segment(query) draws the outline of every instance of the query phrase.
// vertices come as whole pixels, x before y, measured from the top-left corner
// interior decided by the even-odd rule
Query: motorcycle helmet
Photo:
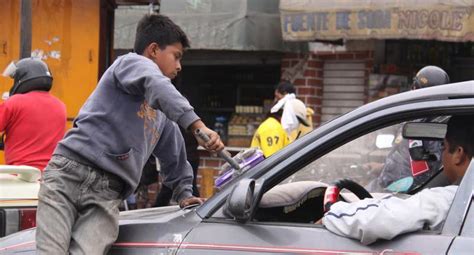
[[[413,80],[412,89],[416,89],[433,86],[445,84],[449,83],[450,81],[448,74],[442,69],[436,66],[427,66],[421,69],[420,69],[416,75]]]
[[[51,90],[53,78],[49,70],[47,65],[42,61],[38,59],[32,58],[24,58],[15,63],[10,64],[7,68],[4,73],[5,76],[9,76],[14,79],[14,83],[10,91],[10,96],[17,94],[21,94],[36,90],[45,91]]]

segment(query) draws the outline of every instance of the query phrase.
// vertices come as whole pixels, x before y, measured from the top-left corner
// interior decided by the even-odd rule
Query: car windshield
[[[341,146],[312,162],[282,182],[287,183],[302,181],[317,181],[330,184],[336,180],[344,178],[353,180],[363,186],[370,192],[394,192],[407,193],[420,186],[440,170],[441,140],[414,140],[404,139],[401,131],[404,123],[399,123],[364,135]],[[417,152],[422,160],[414,160],[409,156]]]

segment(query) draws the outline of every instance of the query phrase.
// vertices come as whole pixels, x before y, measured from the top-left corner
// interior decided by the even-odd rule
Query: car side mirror
[[[255,190],[255,180],[251,179],[244,179],[236,184],[228,196],[226,202],[224,209],[224,213],[228,216],[233,218],[239,222],[243,223],[247,222],[250,218],[252,214],[252,210],[254,206],[254,202],[255,198],[254,194]]]

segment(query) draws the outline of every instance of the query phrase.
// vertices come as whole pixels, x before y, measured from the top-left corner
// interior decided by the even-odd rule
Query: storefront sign
[[[289,41],[323,40],[348,39],[368,39],[372,38],[379,39],[401,38],[414,39],[433,39],[447,41],[474,41],[474,1],[464,1],[462,6],[450,4],[444,4],[437,0],[415,1],[396,1],[392,0],[372,1],[368,0],[364,1],[345,1],[337,0],[329,1],[309,0],[303,1],[281,0],[280,10],[283,39]]]

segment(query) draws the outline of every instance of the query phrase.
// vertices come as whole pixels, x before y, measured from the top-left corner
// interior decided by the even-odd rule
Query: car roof
[[[413,102],[430,101],[445,99],[468,98],[474,98],[474,80],[469,81],[447,84],[408,91],[385,97],[370,103],[361,106],[348,113],[353,114],[364,112],[364,113],[378,111],[385,108],[401,105]]]

